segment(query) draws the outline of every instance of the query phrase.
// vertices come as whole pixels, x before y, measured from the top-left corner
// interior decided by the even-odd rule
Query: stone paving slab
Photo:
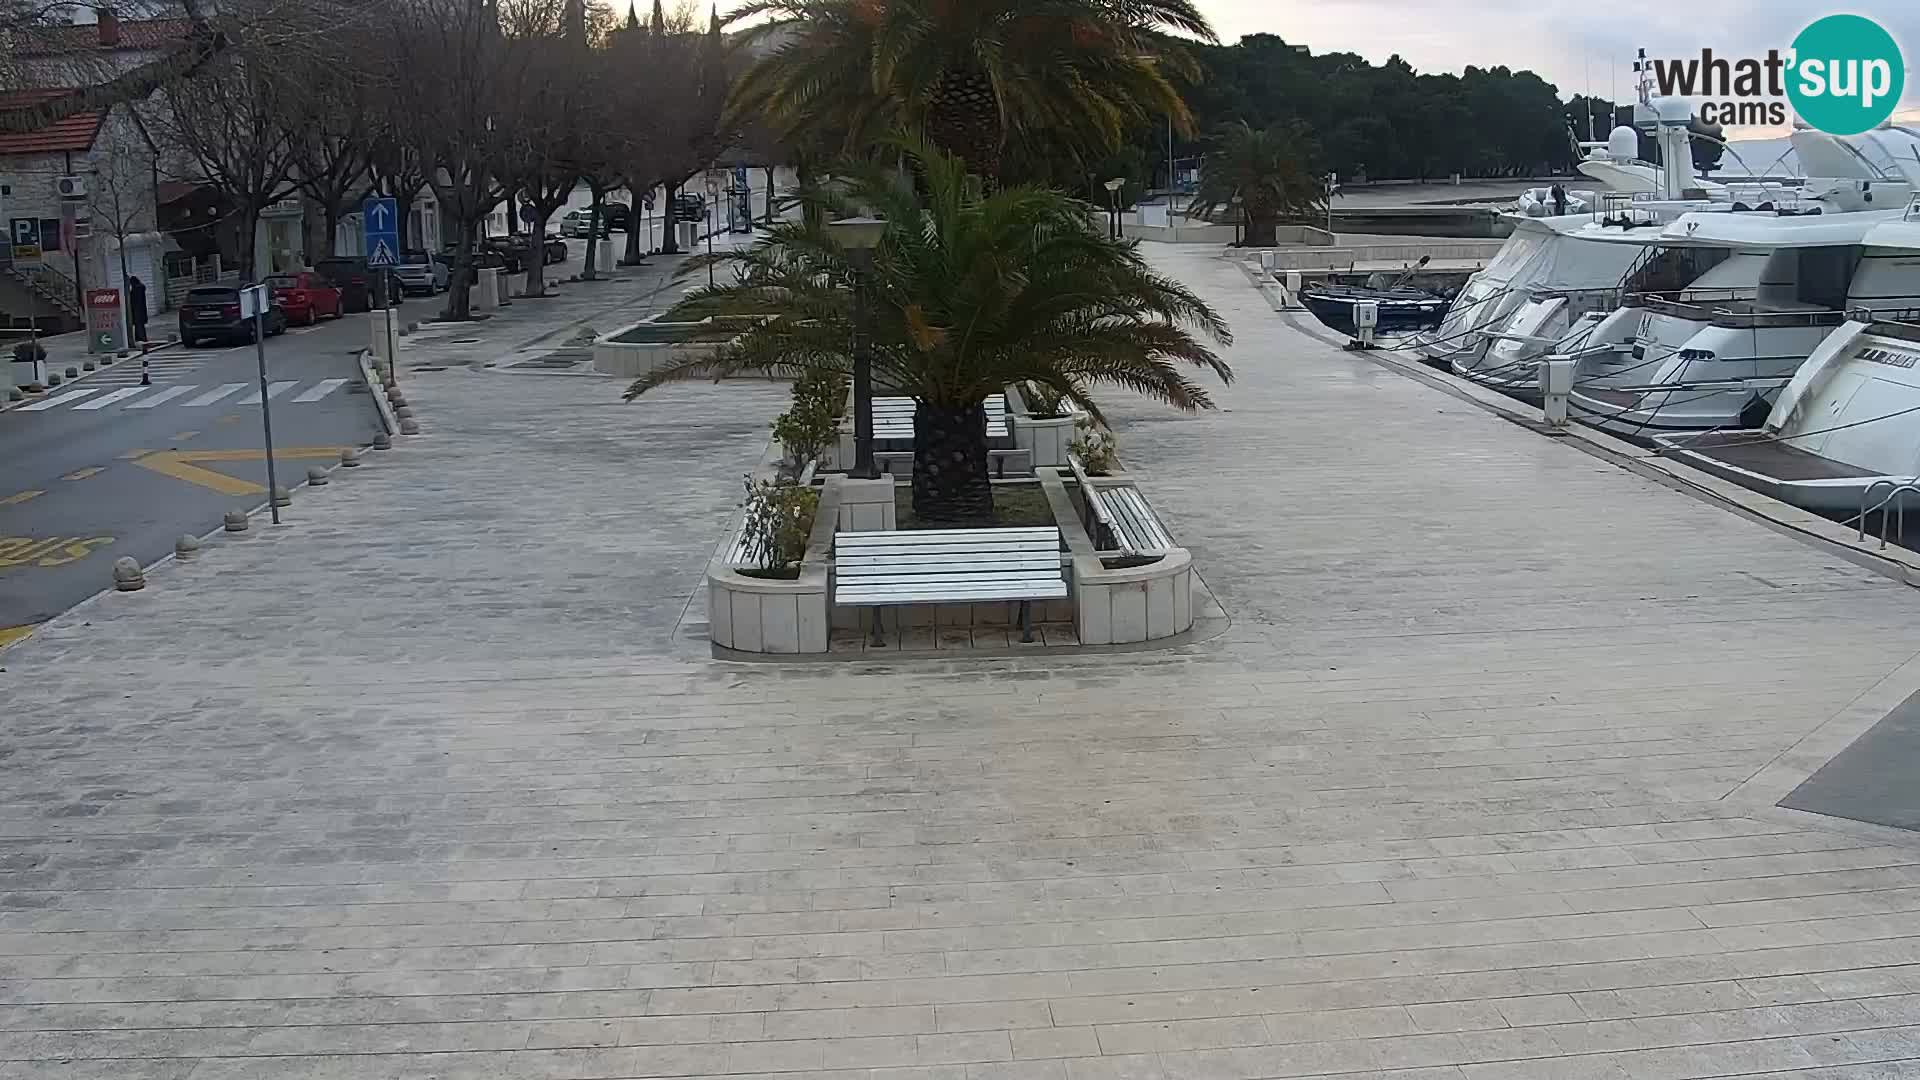
[[[769,384],[687,385],[622,406],[616,380],[525,377],[467,368],[415,374],[406,384],[427,433],[297,502],[285,527],[210,545],[199,562],[156,568],[145,593],[99,597],[0,659],[0,1079],[773,1077],[801,1080],[1184,1080],[1294,1076],[1468,1078],[1920,1075],[1920,846],[1794,822],[1731,794],[1913,658],[1916,598],[1902,586],[1547,440],[1285,328],[1229,262],[1177,251],[1153,257],[1220,303],[1240,333],[1222,413],[1192,418],[1116,402],[1123,454],[1234,619],[1218,639],[1157,653],[796,665],[719,663],[676,632],[785,394]]]

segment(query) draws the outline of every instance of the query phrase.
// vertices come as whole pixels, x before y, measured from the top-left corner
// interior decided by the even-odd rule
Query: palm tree
[[[768,50],[735,88],[733,116],[767,116],[787,137],[810,132],[851,155],[891,131],[921,135],[992,183],[1000,179],[1001,151],[1009,136],[1051,142],[1072,153],[1095,159],[1118,146],[1130,129],[1167,118],[1187,130],[1192,116],[1168,75],[1193,76],[1192,62],[1160,35],[1172,30],[1215,42],[1215,34],[1192,0],[756,0],[733,13],[733,21],[768,19],[749,30],[748,47]]]
[[[1198,189],[1187,213],[1204,218],[1223,208],[1237,208],[1246,226],[1245,246],[1270,247],[1277,244],[1276,224],[1284,216],[1306,216],[1324,209],[1325,187],[1312,166],[1318,151],[1308,130],[1299,121],[1260,130],[1241,122],[1224,127],[1203,163]]]
[[[826,219],[873,211],[890,222],[865,281],[874,381],[916,400],[913,509],[924,520],[969,523],[993,519],[984,401],[1013,383],[1039,383],[1100,417],[1087,391],[1096,383],[1126,388],[1193,412],[1213,405],[1184,369],[1200,368],[1230,382],[1231,370],[1194,332],[1221,343],[1232,340],[1226,324],[1205,302],[1179,283],[1153,273],[1129,243],[1112,241],[1091,225],[1089,205],[1050,190],[1013,186],[988,195],[959,159],[919,144],[905,149],[924,195],[894,170],[856,163],[838,169],[837,189],[810,187],[796,196]],[[638,380],[627,390],[628,401],[664,383],[762,369],[778,376],[852,372],[854,268],[824,223],[777,223],[759,246],[715,258],[736,263],[736,283],[698,289],[677,306],[673,318],[720,316],[757,320],[716,360],[693,360]],[[703,259],[682,272],[704,272]]]

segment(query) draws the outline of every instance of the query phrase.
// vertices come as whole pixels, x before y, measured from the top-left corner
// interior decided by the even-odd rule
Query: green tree
[[[839,168],[836,188],[808,187],[796,196],[826,219],[873,211],[890,222],[866,280],[874,380],[916,400],[913,505],[921,519],[962,523],[993,518],[984,400],[1014,383],[1043,384],[1098,417],[1089,389],[1098,383],[1128,389],[1191,411],[1213,406],[1187,369],[1198,368],[1230,381],[1232,371],[1200,338],[1231,341],[1224,321],[1187,287],[1152,272],[1132,247],[1090,227],[1089,205],[1053,191],[1014,185],[989,194],[958,158],[917,145],[905,151],[920,180],[918,193],[892,168],[855,162]],[[693,360],[638,380],[626,392],[630,400],[664,383],[752,370],[793,377],[852,372],[853,268],[826,226],[803,221],[775,224],[766,240],[747,251],[715,257],[736,264],[736,282],[697,290],[678,306],[674,317],[743,316],[757,320],[717,359]],[[704,259],[691,262],[689,272],[704,272]]]
[[[1002,178],[1002,155],[1010,139],[1053,143],[1085,160],[1098,160],[1119,147],[1136,127],[1164,117],[1190,131],[1191,115],[1173,80],[1193,74],[1187,55],[1160,32],[1172,30],[1214,41],[1213,31],[1191,0],[758,0],[733,13],[734,21],[767,19],[749,29],[747,47],[769,50],[739,82],[731,115],[766,117],[790,140],[862,152],[890,131],[922,136],[991,182]]]
[[[1203,162],[1199,186],[1188,212],[1207,217],[1222,209],[1233,208],[1246,226],[1245,245],[1257,247],[1276,246],[1276,226],[1283,217],[1311,216],[1324,208],[1324,187],[1313,165],[1317,151],[1303,123],[1294,122],[1260,131],[1240,122],[1223,127],[1215,148]]]

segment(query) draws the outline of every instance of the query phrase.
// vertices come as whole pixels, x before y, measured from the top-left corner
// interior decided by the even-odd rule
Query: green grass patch
[[[996,520],[993,525],[999,527],[1050,527],[1056,524],[1050,505],[1041,486],[1037,482],[1024,484],[995,484],[992,489]],[[903,531],[954,528],[953,522],[922,522],[913,511],[911,487],[903,484],[896,487],[897,528]]]

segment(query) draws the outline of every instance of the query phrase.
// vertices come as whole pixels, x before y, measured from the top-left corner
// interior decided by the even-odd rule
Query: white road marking
[[[269,384],[266,398],[271,401],[298,385],[298,381],[275,381]],[[240,400],[237,404],[246,405],[258,405],[262,403],[262,398],[257,388],[251,395]]]
[[[147,387],[132,386],[111,391],[103,396],[84,402],[75,406],[75,411],[92,411],[102,409],[114,403],[142,393]]]
[[[157,393],[125,406],[129,409],[146,409],[153,408],[198,389],[196,384],[169,387],[161,390]]]
[[[74,389],[57,396],[47,398],[29,405],[19,407],[16,411],[23,412],[43,411],[96,393],[103,388],[95,387]]]
[[[345,385],[348,379],[325,379],[312,388],[292,399],[296,403],[316,402],[326,397],[341,386]]]
[[[209,405],[228,397],[246,388],[248,384],[244,382],[223,384],[189,401],[184,403],[184,407],[199,407]]]

